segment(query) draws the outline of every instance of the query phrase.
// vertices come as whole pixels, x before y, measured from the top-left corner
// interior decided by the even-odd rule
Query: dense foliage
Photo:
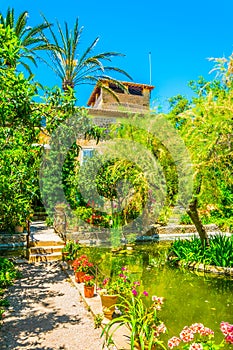
[[[16,73],[14,68],[8,67],[9,60],[17,59],[19,51],[19,46],[14,46],[16,38],[11,30],[12,40],[8,40],[8,57],[4,51],[1,55],[2,59],[0,69],[0,152],[0,192],[1,196],[0,209],[0,230],[11,230],[17,225],[25,226],[26,222],[30,215],[32,203],[38,191],[38,183],[36,174],[36,170],[38,166],[38,158],[40,151],[33,145],[37,140],[39,130],[38,129],[40,122],[40,115],[32,99],[36,91],[36,86],[26,79],[22,73]],[[1,30],[1,36],[4,32],[8,32],[9,28]]]
[[[187,209],[187,211],[192,221],[196,226],[202,240],[208,244],[208,239],[199,215],[204,215],[206,223],[206,218],[216,218],[218,222],[227,228],[231,227],[232,223],[231,217],[232,213],[233,196],[232,189],[232,132],[233,128],[232,111],[233,88],[232,73],[232,56],[225,62],[228,68],[223,75],[224,78],[220,81],[206,82],[202,77],[199,81],[190,83],[193,90],[197,93],[197,97],[193,98],[189,105],[180,97],[173,100],[172,109],[168,116],[180,134],[186,145],[190,153],[194,170],[194,187],[192,199]]]
[[[14,279],[20,275],[12,262],[5,258],[1,258],[0,256],[0,320],[4,312],[4,307],[9,305],[8,301],[1,296],[4,294],[4,288],[5,288],[13,283]]]
[[[172,254],[172,262],[183,261],[187,263],[192,262],[203,263],[206,265],[210,265],[224,267],[233,267],[233,236],[217,235],[210,239],[210,244],[208,248],[203,247],[199,238],[193,238],[190,240],[183,240],[179,239],[172,243],[171,247],[169,249],[170,254]]]

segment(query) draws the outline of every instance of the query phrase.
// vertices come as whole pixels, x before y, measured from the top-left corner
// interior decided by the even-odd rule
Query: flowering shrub
[[[94,276],[92,275],[85,275],[83,278],[83,279],[85,286],[90,287],[94,286],[95,284],[94,280]]]
[[[215,344],[214,337],[214,332],[210,328],[206,327],[201,323],[195,323],[190,326],[185,326],[181,332],[179,337],[175,336],[168,340],[168,345],[169,349],[173,349],[173,348],[178,346],[181,348],[191,350],[217,350],[224,347],[224,339],[219,345]],[[221,322],[220,328],[222,332],[225,337],[225,341],[233,344],[233,326],[226,322]]]
[[[81,255],[81,256],[74,260],[73,264],[72,264],[74,272],[78,272],[81,271],[87,273],[92,269],[90,268],[94,266],[93,265],[91,262],[90,263],[87,256],[85,255]]]
[[[233,324],[229,324],[228,322],[221,322],[220,327],[220,328],[222,332],[225,337],[225,341],[229,343],[233,344]]]
[[[119,294],[123,296],[127,294],[128,294],[131,289],[131,283],[129,278],[127,275],[127,271],[125,267],[121,267],[121,271],[116,278],[105,278],[102,283],[101,286],[100,294],[108,294],[110,295]]]

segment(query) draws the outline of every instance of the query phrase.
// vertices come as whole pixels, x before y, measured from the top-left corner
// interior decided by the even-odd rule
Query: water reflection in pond
[[[102,257],[101,270],[107,275],[114,271],[118,271],[123,266],[127,266],[133,275],[133,280],[139,280],[150,296],[155,295],[165,297],[165,304],[160,314],[161,318],[165,323],[169,331],[169,337],[173,335],[178,335],[184,326],[197,322],[201,322],[206,326],[212,328],[215,332],[215,337],[218,342],[223,339],[219,327],[221,321],[233,322],[233,279],[229,278],[200,273],[196,274],[190,271],[174,268],[165,264],[160,264],[165,253],[164,246],[157,243],[151,244],[136,246],[134,250],[117,253],[112,253],[108,250],[101,248],[95,248]],[[156,268],[151,265],[158,265]]]

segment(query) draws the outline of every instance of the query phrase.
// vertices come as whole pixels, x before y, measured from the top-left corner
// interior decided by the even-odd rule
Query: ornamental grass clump
[[[210,265],[222,267],[233,267],[233,257],[232,253],[233,249],[233,236],[227,236],[219,234],[210,239],[210,246],[203,247],[200,238],[194,237],[190,240],[179,239],[173,242],[169,250],[170,255],[173,259],[169,259],[173,262],[182,261],[185,263],[195,262],[202,263],[206,265]]]
[[[152,350],[158,345],[165,349],[163,342],[159,339],[161,333],[166,333],[166,327],[162,321],[158,318],[158,312],[161,308],[164,301],[162,297],[152,296],[150,304],[148,299],[149,297],[148,292],[144,290],[143,292],[138,291],[140,283],[136,281],[133,285],[130,296],[121,298],[122,302],[118,305],[120,309],[125,309],[125,312],[120,316],[110,321],[103,330],[102,335],[105,335],[107,345],[112,337],[115,330],[124,325],[130,330],[130,338],[129,338],[131,350],[139,348],[141,349]],[[113,327],[114,331],[111,331]]]

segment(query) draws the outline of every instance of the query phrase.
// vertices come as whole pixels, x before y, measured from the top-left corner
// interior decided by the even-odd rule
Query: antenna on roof
[[[149,52],[149,77],[150,77],[149,82],[150,86],[152,83],[152,72],[151,57],[151,52]]]

